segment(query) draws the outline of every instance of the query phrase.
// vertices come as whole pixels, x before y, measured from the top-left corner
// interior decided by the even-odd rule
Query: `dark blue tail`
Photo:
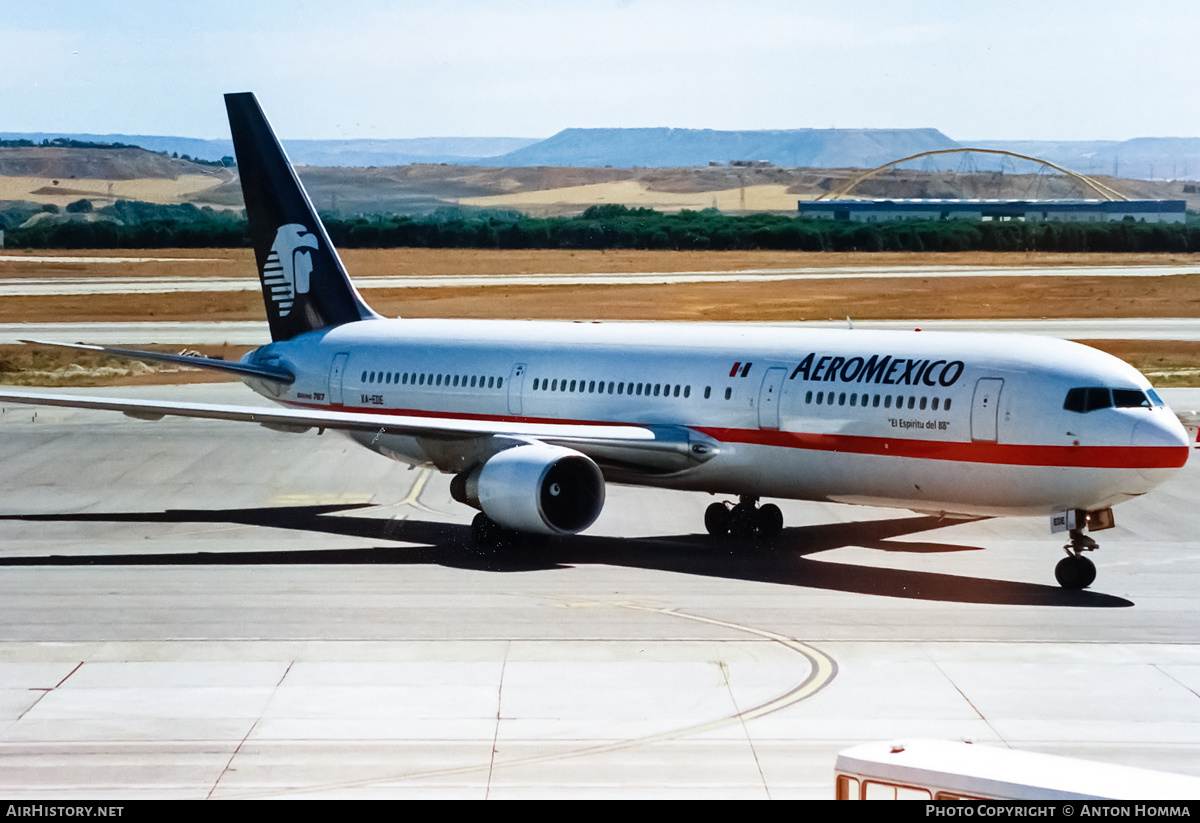
[[[252,93],[230,93],[225,98],[251,237],[255,252],[272,339],[279,342],[310,331],[378,317],[362,299],[354,287],[306,193]]]

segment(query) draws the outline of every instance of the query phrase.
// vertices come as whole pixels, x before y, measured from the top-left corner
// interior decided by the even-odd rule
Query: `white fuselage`
[[[604,467],[609,480],[720,493],[881,505],[966,515],[1046,514],[1069,509],[1099,509],[1147,492],[1187,461],[1186,433],[1172,412],[1150,394],[1146,404],[1078,412],[1063,408],[1068,391],[1078,387],[1150,391],[1150,384],[1133,367],[1094,349],[1056,339],[1015,335],[798,329],[733,325],[578,323],[433,320],[369,320],[317,331],[256,350],[246,360],[282,365],[296,374],[295,384],[284,388],[249,381],[257,390],[287,406],[489,420],[631,424],[678,430],[716,444],[711,459],[653,473]],[[351,433],[356,440],[390,457],[455,472],[467,469],[460,449],[449,456],[434,438]]]

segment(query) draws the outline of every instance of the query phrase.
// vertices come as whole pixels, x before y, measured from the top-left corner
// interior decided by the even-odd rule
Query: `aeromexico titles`
[[[1147,492],[1185,464],[1190,449],[1185,430],[1139,372],[1116,358],[1072,342],[1016,335],[797,329],[741,325],[572,323],[384,319],[371,310],[357,292],[253,94],[225,96],[272,341],[235,362],[106,348],[109,353],[233,372],[281,409],[8,392],[0,401],[114,410],[146,419],[171,415],[253,422],[282,431],[335,430],[388,457],[452,473],[451,495],[478,510],[471,529],[477,543],[520,552],[523,536],[576,534],[594,523],[603,506],[608,482],[734,495],[738,503],[714,502],[705,513],[705,527],[716,539],[748,544],[781,540],[781,509],[761,498],[804,499],[899,507],[951,516],[1041,515],[1070,537],[1055,577],[1069,589],[1091,585],[1096,567],[1083,555],[1097,546],[1088,533],[1113,525],[1111,506]]]

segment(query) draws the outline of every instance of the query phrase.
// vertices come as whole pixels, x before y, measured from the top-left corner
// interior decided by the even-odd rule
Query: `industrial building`
[[[902,219],[997,221],[1119,222],[1125,220],[1156,223],[1184,223],[1186,215],[1186,200],[1102,200],[1096,199],[1052,200],[936,199],[848,199],[839,200],[799,201],[800,216],[861,222],[879,222]]]

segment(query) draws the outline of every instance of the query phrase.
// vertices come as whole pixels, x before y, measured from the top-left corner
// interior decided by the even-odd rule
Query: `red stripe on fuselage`
[[[855,435],[824,434],[670,424],[693,429],[719,441],[824,452],[886,456],[990,464],[1074,468],[1173,469],[1186,465],[1189,451],[1188,447],[1072,446],[924,440]],[[617,426],[651,426],[664,424],[615,421],[599,421],[433,411],[414,409],[381,409],[376,407],[328,406],[292,402],[287,404],[298,407],[380,415],[399,415],[440,419],[458,419],[539,424]]]
[[[1188,450],[1184,447],[1076,446],[921,440],[849,435],[821,434],[705,427],[693,428],[719,441],[829,452],[1010,465],[1058,467],[1139,469],[1170,469],[1182,467],[1187,462]]]

